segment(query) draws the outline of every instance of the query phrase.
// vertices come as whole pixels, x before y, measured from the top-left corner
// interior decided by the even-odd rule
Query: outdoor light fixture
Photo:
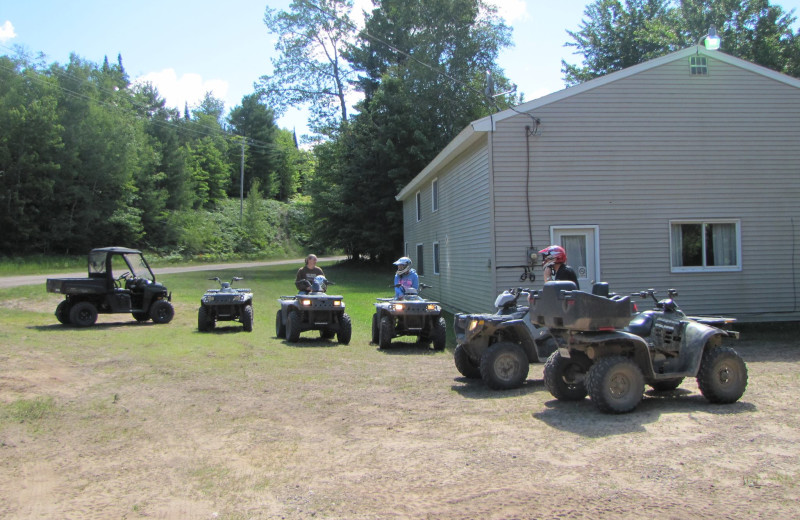
[[[720,46],[721,40],[717,33],[715,25],[711,24],[708,30],[708,34],[704,38],[704,45],[707,50],[718,50]]]

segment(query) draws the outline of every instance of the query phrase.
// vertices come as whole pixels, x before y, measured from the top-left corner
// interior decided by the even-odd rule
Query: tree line
[[[147,248],[168,253],[246,253],[283,246],[292,238],[285,222],[291,213],[287,203],[302,196],[313,174],[313,156],[299,149],[293,133],[276,127],[274,114],[254,91],[224,117],[224,104],[210,94],[195,108],[171,109],[151,84],[132,84],[121,62],[94,64],[71,54],[68,64],[47,64],[20,51],[14,56],[0,56],[0,229],[0,255],[84,253],[91,247],[113,244]],[[266,228],[261,224],[276,219],[279,229]],[[240,196],[248,196],[247,215]],[[245,186],[239,185],[244,170]]]

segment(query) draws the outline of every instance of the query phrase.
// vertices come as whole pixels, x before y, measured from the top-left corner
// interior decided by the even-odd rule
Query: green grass
[[[85,345],[104,349],[109,355],[123,362],[128,358],[143,361],[174,377],[191,377],[191,371],[184,370],[188,364],[203,372],[213,372],[247,360],[263,361],[264,347],[284,345],[284,341],[275,338],[275,319],[279,296],[295,294],[294,280],[298,265],[282,265],[243,269],[228,269],[162,275],[157,278],[171,291],[176,313],[172,322],[166,325],[138,324],[128,314],[101,314],[95,326],[83,329],[59,325],[53,313],[61,297],[46,292],[44,285],[30,285],[0,290],[0,342],[21,345],[30,350],[58,348],[67,356],[80,360],[85,354]],[[376,297],[387,297],[393,294],[391,283],[394,272],[392,267],[353,262],[341,263],[321,262],[321,266],[331,282],[329,294],[342,294],[354,328],[350,347],[368,347],[371,337],[371,321]],[[254,294],[255,323],[253,333],[243,333],[239,322],[219,322],[215,332],[203,333],[197,332],[197,311],[200,299],[207,289],[218,287],[217,282],[208,279],[215,276],[228,281],[235,275],[245,278],[233,286],[250,288]],[[303,362],[303,348],[281,350],[286,354],[270,361],[267,370],[277,367],[293,367]],[[336,343],[319,339],[316,330],[302,333],[298,347],[329,345]],[[444,315],[448,325],[448,345],[452,345],[452,316]],[[399,341],[413,341],[412,337],[402,337]],[[113,371],[115,366],[97,369]],[[37,312],[28,312],[25,308],[35,308]]]

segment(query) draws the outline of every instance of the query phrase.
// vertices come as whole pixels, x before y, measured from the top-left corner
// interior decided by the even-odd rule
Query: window
[[[436,276],[440,274],[440,250],[438,242],[433,242],[433,272]]]
[[[423,276],[424,274],[424,249],[423,244],[417,244],[416,249],[417,254],[416,263],[417,265],[416,270],[418,275]]]
[[[673,272],[720,271],[734,271],[741,270],[741,262],[740,225],[739,221],[674,221],[670,223],[671,268]]]
[[[691,75],[708,75],[708,71],[707,58],[703,56],[690,56],[689,61],[690,71]]]
[[[417,191],[416,196],[416,219],[418,222],[421,221],[422,214],[421,211],[422,211],[421,206],[421,193]]]
[[[434,179],[432,183],[432,212],[438,211],[439,201],[439,194],[438,179]]]

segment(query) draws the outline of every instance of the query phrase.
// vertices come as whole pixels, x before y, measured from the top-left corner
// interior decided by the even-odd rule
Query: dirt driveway
[[[167,363],[156,373],[119,345],[112,352],[88,345],[80,350],[80,333],[63,334],[59,349],[25,349],[26,336],[50,331],[48,324],[23,335],[14,349],[0,349],[0,403],[10,415],[12,403],[51,403],[41,418],[32,413],[0,424],[0,519],[76,518],[251,519],[577,519],[634,518],[783,519],[800,517],[800,416],[798,409],[800,347],[791,333],[764,340],[752,335],[735,344],[749,367],[749,386],[742,400],[734,405],[709,405],[700,395],[693,379],[671,394],[647,396],[634,413],[618,416],[598,414],[591,402],[565,403],[554,401],[541,382],[541,366],[535,364],[523,389],[507,392],[489,392],[482,384],[461,378],[453,365],[452,352],[424,352],[409,344],[385,352],[359,341],[345,347],[316,340],[267,348],[255,343],[232,355],[220,347],[187,346],[185,370]],[[196,350],[207,365],[200,369],[189,367]],[[112,337],[113,325],[96,332]]]

